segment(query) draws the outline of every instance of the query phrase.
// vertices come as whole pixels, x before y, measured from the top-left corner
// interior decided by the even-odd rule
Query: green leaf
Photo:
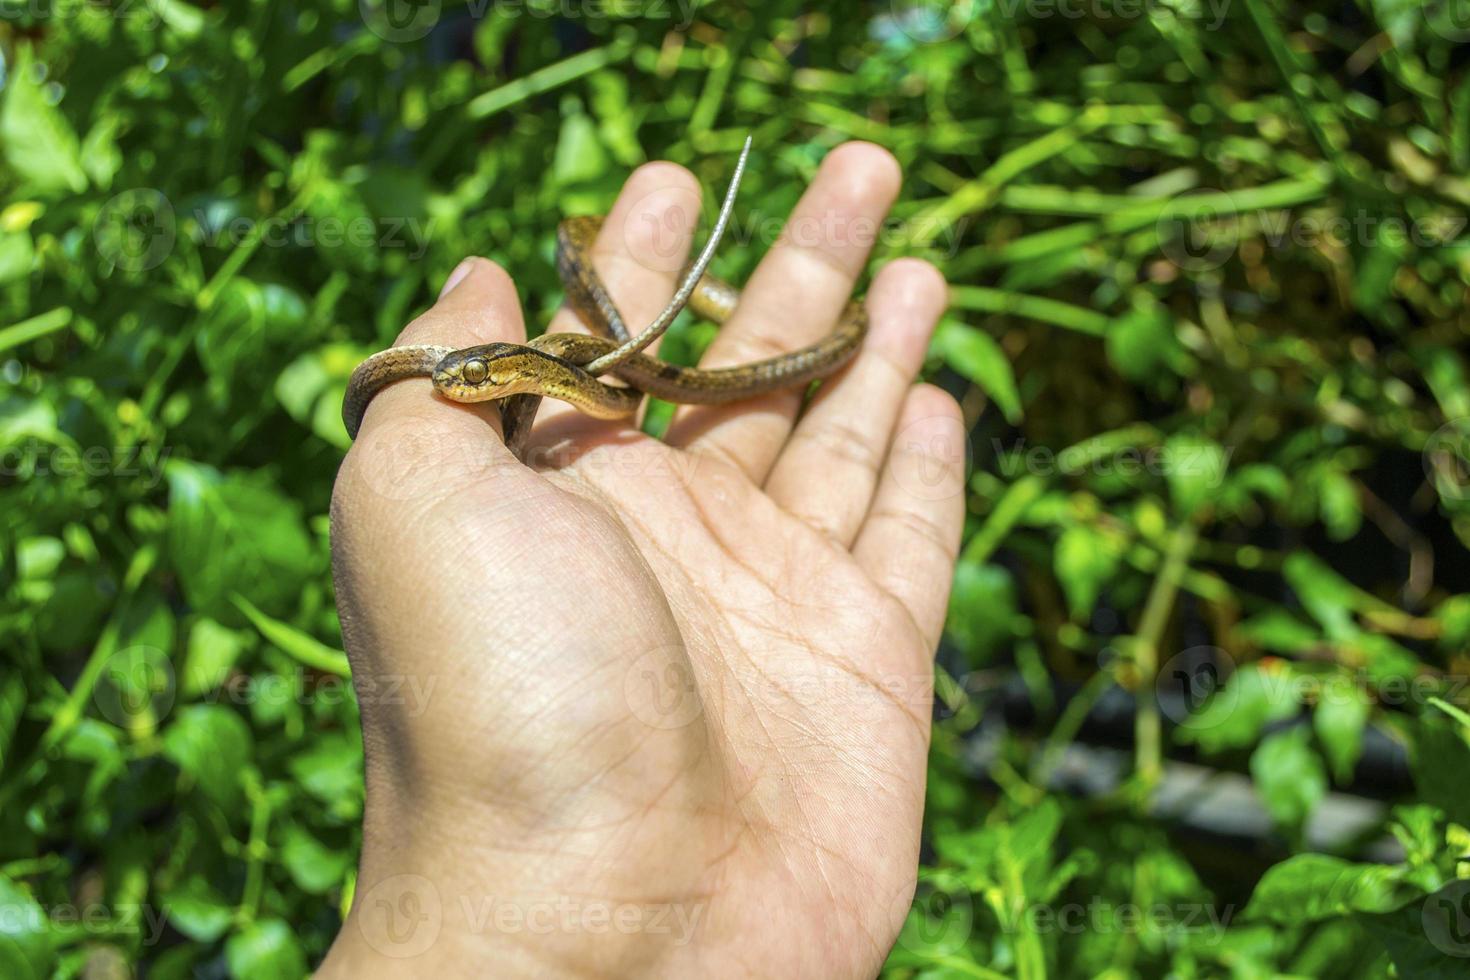
[[[1209,752],[1245,746],[1254,742],[1267,724],[1289,718],[1298,713],[1299,703],[1289,675],[1253,664],[1236,670],[1219,690],[1213,693],[1203,709],[1190,716],[1176,732],[1176,739],[1187,742],[1195,742]]]
[[[1446,843],[1452,848],[1457,847],[1452,834],[1447,834],[1443,828],[1444,814],[1440,809],[1430,804],[1415,803],[1400,805],[1392,808],[1389,830],[1404,848],[1406,863],[1413,868],[1432,866]]]
[[[202,362],[218,378],[242,377],[235,387],[254,394],[253,386],[245,382],[249,367],[268,358],[272,350],[282,344],[299,342],[307,322],[308,307],[300,294],[293,289],[276,283],[260,283],[237,277],[223,288],[196,337],[196,349]]]
[[[79,142],[75,132],[60,111],[48,101],[36,77],[35,65],[30,46],[22,46],[16,63],[7,70],[3,104],[0,108],[0,145],[10,166],[36,191],[81,193],[87,186],[87,179],[81,165]]]
[[[1336,857],[1317,854],[1304,854],[1294,856],[1268,869],[1256,887],[1244,912],[1245,917],[1264,919],[1290,925],[1322,920],[1357,912],[1382,913],[1398,909],[1422,893],[1420,889],[1403,881],[1404,866],[1352,863]]]
[[[644,161],[647,156],[638,138],[637,127],[640,115],[630,107],[629,79],[620,71],[608,69],[596,72],[589,76],[589,86],[591,90],[591,109],[598,121],[599,133],[603,142],[613,154],[621,166],[631,168]]]
[[[1368,677],[1373,683],[1392,691],[1392,697],[1400,699],[1420,675],[1421,668],[1419,658],[1413,653],[1384,634],[1363,632],[1344,642],[1344,647],[1357,652],[1355,657],[1364,663]]]
[[[1355,483],[1347,474],[1335,469],[1325,469],[1320,474],[1317,488],[1320,512],[1330,538],[1336,541],[1347,540],[1356,534],[1361,524],[1362,515]]]
[[[181,695],[186,699],[191,699],[203,693],[215,690],[224,682],[247,643],[246,637],[237,631],[229,629],[206,617],[194,623],[189,636],[187,658],[180,686]]]
[[[352,441],[347,435],[341,416],[341,406],[348,378],[353,368],[370,351],[348,344],[330,344],[301,355],[284,369],[278,377],[274,386],[275,395],[292,418],[308,427],[323,440],[344,450],[350,447]]]
[[[95,637],[98,626],[106,611],[105,599],[109,583],[97,577],[94,572],[78,569],[70,569],[59,574],[52,584],[49,597],[34,619],[35,632],[44,648],[53,651],[67,651],[86,645]]]
[[[332,850],[295,823],[287,826],[281,851],[281,859],[292,879],[303,890],[313,894],[323,894],[344,883],[346,876],[352,865],[352,857],[348,852]]]
[[[201,876],[195,875],[186,879],[179,885],[169,890],[163,895],[162,902],[168,923],[182,934],[201,943],[212,943],[226,932],[234,918],[234,910],[230,903]]]
[[[50,578],[56,573],[65,557],[65,546],[59,538],[48,536],[35,536],[21,540],[15,550],[15,559],[18,578],[39,580]]]
[[[118,133],[124,124],[121,117],[109,113],[99,117],[87,133],[81,145],[81,161],[87,175],[98,187],[109,188],[124,162],[116,141]]]
[[[349,663],[344,653],[326,645],[307,634],[285,623],[267,616],[241,596],[235,596],[234,601],[264,638],[298,661],[311,668],[344,677],[349,677],[351,673]]]
[[[33,398],[7,397],[0,400],[0,446],[17,444],[29,438],[48,443],[63,443],[66,438],[58,429],[58,420],[55,408],[49,402]]]
[[[1285,610],[1278,607],[1271,607],[1236,626],[1234,632],[1238,639],[1277,653],[1291,654],[1304,652],[1319,647],[1323,641],[1321,631],[1313,625],[1305,623]]]
[[[1146,381],[1172,365],[1181,352],[1173,320],[1167,309],[1156,303],[1146,303],[1135,307],[1110,321],[1104,339],[1109,362],[1126,378],[1134,382]]]
[[[1436,344],[1427,343],[1413,352],[1423,377],[1446,419],[1462,419],[1470,415],[1470,374],[1456,349]]]
[[[1339,784],[1349,783],[1362,750],[1363,734],[1371,709],[1369,701],[1360,689],[1348,677],[1345,684],[1327,683],[1313,714],[1314,729],[1331,766],[1334,777]]]
[[[1255,786],[1272,818],[1280,825],[1296,829],[1303,823],[1312,809],[1327,794],[1328,780],[1321,759],[1311,744],[1309,730],[1301,725],[1266,737],[1251,756],[1250,768]]]
[[[29,232],[0,233],[0,285],[24,279],[30,275],[35,258],[35,253],[32,238]]]
[[[223,478],[208,467],[176,460],[165,468],[170,488],[169,517],[169,549],[185,595],[195,609],[229,626],[241,622],[241,615],[230,598],[237,591],[267,611],[283,611],[299,600],[301,585],[317,565],[312,541],[303,527],[297,505],[276,490],[238,478]]]
[[[1054,843],[1061,830],[1063,817],[1061,806],[1055,799],[1045,798],[1007,825],[997,856],[1013,861],[1031,877],[1036,873],[1050,868],[1054,855]]]
[[[0,680],[0,771],[4,770],[9,757],[9,751],[12,739],[20,722],[26,701],[27,692],[25,682],[19,673],[7,673]]]
[[[315,404],[327,387],[330,380],[316,352],[309,352],[300,356],[285,368],[277,379],[274,390],[277,399],[291,416],[298,421],[308,421],[315,408]]]
[[[32,897],[28,891],[5,875],[0,874],[0,913],[0,953],[0,976],[22,980],[43,980],[51,975],[51,968],[55,958],[55,941],[50,920],[45,910]]]
[[[1176,514],[1186,518],[1191,516],[1202,506],[1216,497],[1224,485],[1229,456],[1217,443],[1201,436],[1182,434],[1169,438],[1164,447],[1162,461]]]
[[[1014,622],[1018,612],[1015,584],[1009,571],[996,565],[962,561],[957,564],[950,596],[949,615],[946,620],[946,634],[967,654],[971,664],[982,665],[1014,635]]]
[[[203,792],[228,812],[239,803],[241,796],[239,781],[241,770],[250,762],[252,754],[251,732],[245,720],[227,707],[216,705],[194,705],[182,709],[163,733],[163,754],[195,781]]]
[[[1394,293],[1393,280],[1408,258],[1410,246],[1402,235],[1384,234],[1384,222],[1374,222],[1365,230],[1368,237],[1356,251],[1357,260],[1351,282],[1352,301],[1354,308],[1369,313],[1377,313],[1390,301]]]
[[[936,332],[933,344],[950,368],[978,386],[993,400],[1009,423],[1018,425],[1023,417],[1021,401],[1011,362],[999,345],[988,333],[950,318],[945,318]]]
[[[183,943],[176,946],[163,950],[150,959],[146,980],[198,980],[197,962],[201,957],[200,947],[193,943]]]
[[[1411,757],[1411,768],[1420,799],[1440,807],[1452,821],[1470,827],[1470,745],[1462,733],[1448,725],[1425,719],[1416,728]]]
[[[307,974],[305,954],[291,927],[281,919],[262,919],[248,925],[229,939],[225,947],[225,955],[231,974],[238,980],[299,980]]]
[[[974,925],[975,899],[960,876],[949,871],[921,869],[913,902],[890,956],[889,967],[921,967],[938,962],[970,962],[965,945]],[[918,975],[937,978],[945,975],[928,970]]]
[[[122,756],[116,729],[94,719],[84,718],[77,722],[62,746],[62,753],[64,757],[97,765],[120,764]]]
[[[1357,914],[1352,920],[1364,928],[1375,943],[1387,950],[1397,971],[1397,977],[1415,980],[1463,980],[1466,974],[1466,957],[1470,955],[1470,907],[1466,890],[1470,883],[1460,879],[1421,902],[1412,902],[1395,911],[1382,914]]]
[[[1298,551],[1288,555],[1283,565],[1284,576],[1309,614],[1321,624],[1332,639],[1341,639],[1356,633],[1357,628],[1352,618],[1352,612],[1359,601],[1356,589],[1318,558],[1308,552]]]
[[[1231,510],[1236,511],[1242,510],[1249,499],[1255,495],[1277,502],[1286,499],[1290,492],[1290,481],[1280,467],[1264,463],[1250,463],[1232,471],[1227,480],[1223,498],[1228,499]]]
[[[150,0],[150,7],[174,32],[187,39],[191,39],[197,36],[203,28],[205,16],[202,10],[180,0]]]
[[[1439,641],[1441,648],[1445,650],[1470,648],[1470,594],[1461,594],[1448,597],[1434,609],[1433,617],[1442,624],[1442,634]]]
[[[597,179],[606,172],[608,164],[606,151],[601,143],[596,126],[592,119],[579,109],[574,112],[564,115],[552,167],[552,175],[555,183],[562,186]]]
[[[312,744],[291,757],[287,767],[294,779],[311,795],[333,807],[333,811],[340,815],[354,815],[360,811],[363,783],[361,747],[340,733],[321,736]]]
[[[1119,550],[1114,537],[1094,529],[1087,525],[1077,524],[1066,529],[1058,539],[1054,555],[1054,570],[1067,598],[1069,614],[1073,621],[1084,622],[1089,617],[1104,586],[1113,579],[1119,565]]]

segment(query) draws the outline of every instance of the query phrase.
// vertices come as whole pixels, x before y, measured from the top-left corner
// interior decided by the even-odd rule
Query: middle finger
[[[864,266],[882,222],[899,189],[900,170],[893,156],[875,144],[852,142],[830,151],[811,186],[803,194],[781,235],[754,272],[736,310],[699,363],[701,368],[728,367],[780,355],[814,342],[832,330]],[[804,395],[800,389],[773,393],[727,405],[683,407],[676,413],[666,438],[672,444],[726,458],[741,467],[754,482],[762,483],[790,431]]]

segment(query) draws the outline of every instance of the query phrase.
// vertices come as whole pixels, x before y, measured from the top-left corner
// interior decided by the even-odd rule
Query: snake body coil
[[[866,331],[867,319],[862,303],[849,303],[833,332],[813,345],[775,357],[731,368],[701,369],[674,365],[638,352],[663,332],[686,303],[698,316],[723,324],[739,301],[737,289],[704,273],[729,216],[749,145],[747,141],[718,221],[704,250],[685,272],[675,297],[656,321],[635,337],[630,334],[591,262],[591,247],[604,219],[594,216],[566,219],[558,228],[557,264],[570,304],[599,336],[565,333],[544,334],[525,344],[496,343],[457,350],[443,346],[415,345],[391,348],[370,356],[351,374],[343,406],[344,424],[354,439],[372,397],[388,385],[408,377],[431,377],[436,391],[455,402],[500,400],[505,443],[520,458],[541,396],[567,401],[591,417],[611,419],[632,417],[645,394],[678,403],[710,404],[734,401],[804,384],[833,372],[853,357]],[[610,373],[625,386],[604,385],[595,375]]]

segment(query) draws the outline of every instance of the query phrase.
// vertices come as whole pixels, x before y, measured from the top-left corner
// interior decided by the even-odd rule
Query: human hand
[[[433,397],[426,380],[401,383],[377,396],[335,486],[332,528],[338,602],[362,710],[368,797],[354,909],[318,976],[369,976],[402,968],[448,975],[873,976],[898,933],[915,886],[929,732],[932,668],[962,521],[964,432],[957,404],[938,388],[912,384],[947,293],[934,267],[908,258],[886,265],[867,292],[871,329],[855,362],[822,385],[801,416],[802,392],[783,392],[726,406],[680,407],[662,443],[622,423],[592,420],[559,403],[544,401],[524,467],[503,448],[496,409]],[[897,163],[879,147],[853,142],[832,150],[700,366],[737,365],[805,345],[831,331],[900,185]],[[656,162],[632,174],[598,237],[593,259],[631,330],[648,322],[670,297],[699,213],[697,183],[683,168]],[[526,339],[514,286],[498,266],[476,258],[458,267],[441,297],[397,342],[461,346]],[[550,329],[580,329],[574,314],[562,309]]]

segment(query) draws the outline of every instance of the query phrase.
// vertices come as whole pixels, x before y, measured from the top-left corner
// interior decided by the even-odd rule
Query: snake
[[[557,267],[569,305],[593,333],[546,333],[523,344],[498,342],[457,349],[438,345],[406,345],[389,348],[368,357],[351,373],[343,403],[343,421],[349,435],[355,440],[372,398],[386,387],[406,378],[429,377],[437,394],[456,403],[499,401],[504,443],[521,460],[542,397],[564,400],[592,419],[633,419],[646,395],[681,404],[723,404],[808,384],[842,368],[858,350],[868,327],[863,302],[849,301],[829,334],[809,346],[739,366],[712,369],[680,366],[641,352],[663,333],[684,308],[720,326],[732,315],[740,300],[740,290],[706,272],[728,222],[750,149],[747,138],[715,225],[698,257],[684,268],[674,295],[659,316],[636,335],[630,332],[591,260],[592,248],[605,219],[595,214],[564,219],[557,228]],[[609,385],[598,378],[607,373],[622,384]]]

